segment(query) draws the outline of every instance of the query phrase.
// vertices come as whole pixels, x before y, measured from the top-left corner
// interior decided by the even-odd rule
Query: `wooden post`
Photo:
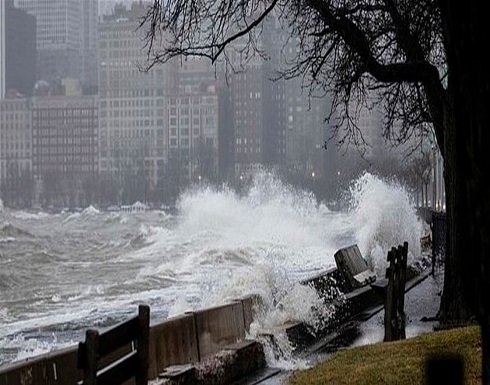
[[[432,266],[431,271],[431,275],[435,276],[435,272],[436,256],[434,250],[435,249],[432,249],[431,262]]]
[[[395,260],[394,288],[394,298],[392,312],[392,318],[394,326],[394,340],[400,339],[400,324],[399,313],[400,291],[403,290],[401,286],[400,274],[401,266],[401,251],[399,246],[398,248],[394,248]]]
[[[97,355],[98,349],[98,344],[99,335],[98,331],[90,329],[86,331],[85,350],[85,355],[86,365],[84,369],[84,378],[83,385],[97,385],[97,367],[98,359]]]
[[[385,314],[384,318],[385,332],[384,341],[391,341],[405,338],[405,324],[406,322],[404,310],[404,301],[406,274],[408,244],[406,241],[403,246],[393,247],[388,253],[388,259],[390,265],[386,272],[386,278],[388,278],[388,283],[386,291],[385,304]]]
[[[399,337],[401,340],[406,338],[405,328],[406,324],[406,316],[404,310],[404,301],[406,281],[407,258],[408,256],[408,242],[405,241],[403,246],[399,246],[400,255],[401,259],[400,264],[400,274],[399,278],[400,282],[400,287],[398,303],[399,326],[400,330]]]
[[[150,330],[149,326],[150,322],[150,309],[148,305],[139,305],[138,312],[138,331],[137,345],[138,357],[138,373],[136,376],[136,385],[147,385],[148,381],[149,355],[149,334]]]
[[[394,292],[393,287],[394,283],[395,259],[395,255],[392,248],[392,250],[388,252],[387,260],[390,262],[390,265],[386,271],[386,278],[388,278],[388,284],[386,290],[385,305],[384,324],[385,330],[384,341],[393,341],[393,325],[392,320],[393,300],[393,296]]]

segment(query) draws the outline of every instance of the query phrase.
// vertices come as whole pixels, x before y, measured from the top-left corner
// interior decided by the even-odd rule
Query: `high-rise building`
[[[80,18],[81,12],[79,0],[17,0],[18,7],[35,16],[37,23],[37,80],[45,80],[53,86],[60,82],[64,77],[79,78],[80,73],[81,51],[80,26]]]
[[[122,203],[132,203],[136,200],[147,200],[156,189],[159,171],[162,169],[167,158],[167,142],[166,95],[175,91],[176,75],[171,73],[171,67],[167,65],[157,66],[148,71],[141,70],[140,65],[144,65],[146,61],[142,38],[144,32],[137,30],[140,17],[145,10],[143,5],[135,3],[129,11],[120,7],[113,16],[105,18],[99,25],[98,50],[100,110],[100,172],[113,179],[123,193],[119,198]]]
[[[243,178],[244,174],[249,175],[258,170],[264,165],[264,126],[265,104],[263,100],[264,95],[265,77],[263,73],[263,68],[261,64],[247,68],[246,72],[234,74],[231,81],[231,99],[235,136],[235,176]]]
[[[213,69],[206,60],[199,59],[188,59],[178,65],[178,92],[170,96],[167,106],[169,151],[169,166],[175,171],[172,175],[178,174],[178,180],[174,182],[180,185],[200,181],[205,179],[215,181],[218,177],[218,157],[219,137],[218,133],[219,117],[218,93]]]
[[[235,179],[235,135],[232,112],[230,90],[225,81],[225,79],[221,79],[217,84],[218,100],[218,136],[219,140],[218,151],[218,164],[219,180],[223,182],[233,182]]]
[[[0,100],[5,96],[5,92],[6,84],[5,86],[6,78],[6,51],[5,47],[6,39],[5,35],[6,33],[5,10],[6,5],[4,1],[0,1]]]
[[[264,61],[259,58],[254,58],[248,62],[245,71],[232,74],[230,82],[231,107],[235,128],[235,171],[236,177],[247,177],[265,166],[269,167],[279,165],[284,163],[286,155],[285,98],[285,80],[273,80],[280,56],[281,32],[280,27],[271,20],[264,25],[265,30],[259,48],[269,53],[269,61]]]
[[[286,81],[286,136],[287,142],[286,159],[289,170],[303,175],[310,178],[323,178],[327,174],[326,165],[326,161],[327,153],[323,147],[325,142],[329,139],[328,126],[325,120],[329,110],[328,100],[325,96],[319,97],[310,94],[310,90],[306,89],[302,86],[303,78],[294,78]]]
[[[81,79],[82,85],[86,93],[94,94],[97,93],[98,74],[97,69],[97,47],[98,11],[98,0],[81,0],[81,22],[82,26],[81,31],[81,52],[82,60]]]
[[[96,84],[91,84],[97,78],[89,62],[94,59],[97,32],[97,20],[98,0],[16,0],[17,6],[35,16],[37,21],[37,80],[45,80],[53,86],[58,84],[64,78],[75,78],[86,84],[86,88],[95,90]]]
[[[21,9],[15,8],[13,0],[2,1],[2,6],[5,16],[5,22],[2,22],[2,36],[4,36],[4,52],[1,60],[4,64],[5,77],[4,86],[4,93],[11,92],[25,96],[30,96],[33,90],[36,78],[36,18]]]

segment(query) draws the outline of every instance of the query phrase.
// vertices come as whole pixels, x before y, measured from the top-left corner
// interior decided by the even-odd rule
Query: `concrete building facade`
[[[326,151],[324,146],[331,136],[330,127],[326,120],[330,108],[328,98],[310,95],[309,90],[302,88],[303,79],[295,78],[286,82],[286,163],[289,171],[300,177],[306,178],[306,180],[326,180],[331,179],[333,173],[332,166],[333,161],[332,157],[333,151]]]
[[[66,77],[78,78],[80,73],[81,50],[80,27],[80,18],[81,12],[79,0],[17,0],[17,6],[32,15],[36,17],[37,24],[36,28],[37,32],[37,41],[36,45],[37,49],[37,80],[44,80],[53,85],[58,81]]]
[[[98,0],[82,0],[81,3],[81,55],[82,59],[81,66],[81,82],[86,94],[97,94],[98,77],[97,54],[98,22],[98,9],[99,7]]]
[[[231,102],[235,135],[235,176],[239,178],[248,177],[263,168],[264,162],[264,113],[264,74],[262,64],[248,68],[246,72],[234,74],[231,83]]]
[[[93,62],[95,58],[98,14],[98,0],[16,0],[17,6],[37,18],[37,71],[36,80],[44,80],[54,86],[64,78],[77,78],[89,89],[96,89],[97,74],[93,71],[97,68]]]
[[[6,40],[6,36],[5,38],[6,31],[5,10],[6,6],[5,1],[0,1],[0,99],[4,98],[5,94],[6,84],[6,46],[5,48]]]
[[[134,190],[128,184],[130,179],[139,178],[137,188],[143,184],[145,191],[118,198],[130,204],[136,199],[146,199],[152,191],[155,191],[161,171],[167,159],[168,137],[168,130],[166,114],[166,96],[175,90],[177,78],[170,66],[157,66],[148,72],[140,70],[140,65],[145,63],[146,59],[145,53],[142,49],[142,31],[136,31],[139,24],[139,18],[145,10],[144,6],[135,3],[130,10],[119,9],[117,13],[103,20],[99,25],[98,48],[98,60],[100,107],[100,173],[110,175],[123,190]]]
[[[281,79],[273,80],[277,75],[276,69],[281,57],[282,34],[280,28],[274,21],[270,20],[265,25],[258,48],[268,53],[270,59],[266,61],[259,57],[252,58],[247,63],[243,72],[232,73],[230,81],[230,100],[235,139],[235,177],[241,180],[250,178],[254,173],[265,167],[273,167],[283,164],[286,158],[286,94],[285,81]],[[234,51],[240,52],[241,48],[238,41]],[[239,54],[236,60],[240,60]],[[241,64],[237,63],[237,68]]]
[[[176,93],[169,96],[167,113],[168,119],[169,156],[173,157],[172,162],[177,157],[182,174],[181,180],[190,183],[204,179],[212,181],[216,181],[218,177],[219,117],[219,100],[214,68],[206,59],[192,58],[184,61],[175,61],[171,64],[177,67],[178,80]]]
[[[22,206],[29,205],[31,201],[29,195],[32,191],[32,134],[31,103],[29,99],[22,98],[4,99],[0,100],[0,190],[2,198],[7,205],[14,206]]]
[[[5,38],[5,50],[2,61],[5,61],[5,93],[11,92],[20,94],[23,96],[31,96],[36,79],[36,18],[21,9],[15,8],[13,0],[2,1],[2,7],[5,7],[5,22],[2,26]]]
[[[32,119],[33,175],[36,181],[40,182],[39,200],[45,206],[55,205],[60,207],[77,206],[90,201],[90,192],[84,190],[84,185],[91,183],[98,174],[98,98],[94,96],[65,96],[57,96],[35,97],[32,102]]]
[[[168,129],[170,162],[178,165],[178,171],[180,175],[180,182],[186,184],[203,180],[216,180],[218,175],[218,147],[219,143],[218,132],[218,95],[214,84],[204,85],[200,87],[169,98],[168,103]]]

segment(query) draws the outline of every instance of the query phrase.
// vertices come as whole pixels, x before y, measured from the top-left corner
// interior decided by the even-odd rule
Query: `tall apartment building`
[[[218,175],[219,120],[219,99],[213,70],[207,61],[197,59],[185,60],[179,67],[178,84],[178,93],[169,96],[167,111],[168,123],[169,167],[166,167],[171,178],[177,174],[178,180],[173,182],[180,185],[205,180],[217,181]]]
[[[81,26],[81,55],[82,59],[81,66],[81,81],[86,93],[93,94],[97,94],[98,77],[97,54],[98,21],[98,0],[81,0]]]
[[[5,68],[6,72],[5,91],[6,93],[10,91],[18,93],[24,96],[31,96],[36,79],[36,18],[21,9],[15,8],[13,0],[7,0],[2,2],[5,6]]]
[[[265,104],[263,100],[264,90],[264,80],[263,69],[261,65],[247,68],[246,72],[234,74],[231,83],[231,94],[233,117],[235,136],[235,176],[243,178],[243,175],[249,175],[262,168],[264,163],[263,159],[264,147],[264,124]]]
[[[323,146],[330,136],[328,123],[325,120],[328,114],[330,106],[328,105],[329,101],[326,97],[317,97],[310,95],[309,90],[302,87],[303,78],[294,78],[286,82],[286,140],[287,138],[286,160],[289,170],[311,178],[319,178],[326,177],[329,172],[328,167],[327,157],[330,153],[326,152]]]
[[[2,0],[0,3],[0,98],[3,98],[8,91],[11,90],[28,97],[32,92],[35,82],[36,60],[36,21],[34,17],[19,9],[15,8],[13,0]]]
[[[32,127],[33,171],[34,178],[40,185],[39,198],[43,205],[53,205],[63,207],[90,204],[93,200],[92,191],[86,187],[92,182],[98,173],[98,100],[97,96],[82,95],[64,96],[46,96],[33,98],[32,105]]]
[[[235,179],[235,135],[232,110],[231,105],[231,96],[230,89],[224,79],[220,79],[216,85],[216,89],[218,94],[218,136],[219,140],[218,153],[218,171],[219,181],[224,182],[233,182]]]
[[[214,181],[218,179],[219,115],[218,95],[213,68],[207,60],[197,59],[188,59],[178,64],[178,87],[176,93],[170,95],[167,106],[169,149],[170,164],[167,169],[171,168],[176,164],[179,170],[179,184],[199,181],[205,179]]]
[[[235,131],[235,177],[248,176],[265,166],[276,166],[284,163],[286,156],[285,95],[285,82],[281,80],[273,81],[279,60],[281,32],[273,20],[264,25],[265,30],[262,34],[262,39],[260,48],[266,51],[270,57],[267,62],[256,57],[248,63],[245,71],[233,74],[230,81],[231,85],[230,90],[232,113]]]
[[[96,42],[98,0],[16,0],[17,6],[35,16],[37,21],[37,80],[44,80],[55,86],[62,78],[75,78],[81,80],[87,88],[93,87],[95,89],[96,84],[89,84],[96,81],[96,74],[92,72],[94,68],[90,66],[90,62],[94,57]]]
[[[32,194],[32,137],[31,104],[29,99],[24,98],[0,99],[0,195],[3,201],[10,206],[21,206],[30,205],[32,201],[30,194]]]
[[[135,199],[144,200],[155,191],[167,157],[168,139],[168,130],[166,114],[166,96],[171,92],[175,92],[176,74],[172,74],[172,67],[165,65],[156,66],[147,72],[141,70],[139,65],[145,63],[146,59],[142,41],[143,31],[137,31],[140,16],[145,9],[143,5],[135,3],[130,10],[118,9],[112,17],[105,18],[99,25],[98,51],[100,110],[100,172],[111,176],[123,191],[123,196],[118,198],[126,203],[133,203]],[[143,185],[144,191],[137,190]]]
[[[6,20],[5,15],[6,1],[0,1],[0,100],[5,97],[6,81],[6,50],[5,46],[6,42]]]

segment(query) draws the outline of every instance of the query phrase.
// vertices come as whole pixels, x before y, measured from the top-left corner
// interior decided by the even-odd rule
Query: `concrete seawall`
[[[74,384],[82,378],[82,373],[77,368],[78,353],[77,346],[63,349],[44,355],[39,356],[28,360],[22,361],[0,368],[0,385],[31,385],[44,384],[48,385],[55,384]]]
[[[196,333],[195,320],[194,314],[187,314],[177,317],[171,318],[163,322],[151,326],[150,331],[150,351],[149,378],[156,378],[158,374],[163,371],[166,367],[179,364],[199,362],[199,356],[198,337]]]
[[[249,296],[237,300],[232,303],[188,313],[151,325],[150,332],[149,378],[154,379],[166,368],[173,365],[191,364],[200,362],[228,346],[243,340],[253,318],[253,305],[257,300],[257,296]],[[0,370],[0,385],[35,385],[39,384],[54,385],[74,384],[82,378],[82,373],[77,368],[78,353],[77,345],[4,366]]]
[[[236,353],[240,349],[245,349],[256,357],[261,352],[244,340],[261,300],[259,296],[250,295],[227,304],[187,313],[150,325],[150,337],[148,378],[154,380],[167,368],[179,365],[201,366],[217,353],[227,349],[242,360],[242,364],[226,364],[232,368],[227,373],[235,372],[244,375],[247,370],[251,371],[258,369],[252,365],[262,365],[264,360],[246,357],[247,353]],[[75,384],[82,379],[82,372],[77,368],[78,354],[78,346],[71,347],[4,366],[0,368],[0,385],[70,385]],[[369,284],[362,283],[359,287],[345,294],[343,303],[339,305],[344,308],[342,312],[344,319],[370,305],[382,303],[381,297],[375,293]],[[300,282],[314,288],[325,301],[331,300],[332,288],[342,288],[346,272],[336,268],[332,268],[323,273]],[[316,336],[309,336],[304,324],[293,322],[287,325],[279,325],[294,344],[307,343]],[[132,348],[128,345],[113,355],[111,362]],[[417,275],[417,270],[409,271],[407,282],[410,278],[410,273]],[[333,319],[328,328],[335,328],[336,324]],[[240,370],[234,370],[241,365]]]

